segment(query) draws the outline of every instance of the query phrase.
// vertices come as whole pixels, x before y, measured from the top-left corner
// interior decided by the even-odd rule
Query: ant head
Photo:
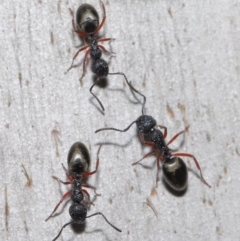
[[[103,59],[95,59],[97,60],[93,61],[91,68],[93,72],[94,73],[98,76],[96,77],[102,78],[106,77],[108,74],[109,69],[108,68],[108,63]]]
[[[98,26],[99,24],[99,17],[97,12],[94,7],[89,4],[82,4],[78,9],[76,13],[76,20],[78,29],[85,32],[90,34],[94,32]]]
[[[85,221],[87,213],[87,209],[84,204],[80,203],[74,203],[70,206],[69,211],[69,213],[71,217],[73,220],[74,221],[78,223],[83,223]]]
[[[169,186],[173,189],[177,191],[182,191],[186,189],[187,184],[188,174],[186,165],[182,159],[178,157],[175,156],[173,157],[168,156],[163,162],[162,168],[163,174],[164,179]]]
[[[79,174],[87,171],[89,167],[90,163],[90,156],[88,150],[84,144],[80,142],[77,142],[73,144],[69,151],[67,161],[68,159],[68,165],[69,171],[70,173]]]
[[[156,125],[156,121],[153,117],[145,115],[143,115],[139,117],[136,121],[137,127],[138,129],[141,133],[146,134],[150,132],[154,127]]]

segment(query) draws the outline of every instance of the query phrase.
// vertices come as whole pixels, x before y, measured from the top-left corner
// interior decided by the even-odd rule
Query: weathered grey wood
[[[92,157],[91,170],[95,167],[97,144],[109,141],[117,145],[104,145],[100,154],[99,176],[90,178],[91,183],[97,187],[102,196],[98,197],[89,211],[89,215],[101,210],[112,223],[124,231],[120,234],[105,223],[102,218],[97,216],[87,220],[84,232],[77,234],[68,226],[58,240],[240,240],[240,201],[239,176],[240,136],[240,114],[239,110],[240,96],[240,18],[239,14],[240,2],[223,0],[213,1],[114,1],[105,2],[107,18],[103,36],[116,38],[111,43],[112,50],[117,55],[110,60],[110,72],[123,71],[134,86],[147,96],[146,113],[155,117],[158,123],[168,127],[169,138],[189,124],[190,128],[182,150],[194,154],[201,165],[204,177],[212,185],[211,189],[202,184],[193,161],[185,159],[190,168],[188,189],[184,196],[178,197],[170,193],[161,181],[154,191],[156,170],[153,157],[145,160],[142,164],[153,165],[153,169],[147,169],[139,165],[132,168],[131,163],[141,158],[148,149],[142,149],[134,126],[126,133],[105,132],[94,134],[96,129],[106,126],[124,128],[140,115],[141,106],[136,101],[121,77],[109,76],[107,88],[97,87],[93,90],[102,101],[106,109],[105,116],[96,108],[97,102],[90,96],[89,89],[93,82],[89,67],[81,88],[78,80],[82,72],[82,66],[72,69],[69,73],[65,74],[81,41],[73,34],[69,9],[75,10],[82,3],[78,1],[32,1],[20,0],[10,1],[2,0],[0,6],[0,150],[0,224],[1,240],[51,240],[56,236],[62,225],[70,220],[68,212],[69,202],[64,208],[60,208],[61,215],[44,222],[67,188],[58,185],[50,176],[54,175],[64,180],[65,176],[60,163],[66,164],[68,149],[76,141],[83,141],[90,150]],[[26,186],[27,180],[22,170],[22,163],[34,182],[30,188]],[[101,13],[99,1],[89,1],[97,10]],[[146,204],[147,198],[152,202],[153,210]],[[80,63],[83,57],[82,52],[75,63]],[[178,139],[173,146],[177,147],[182,139]],[[109,43],[104,43],[105,49],[110,49]],[[157,211],[158,215],[154,214],[153,209]],[[105,60],[110,58],[104,54]]]

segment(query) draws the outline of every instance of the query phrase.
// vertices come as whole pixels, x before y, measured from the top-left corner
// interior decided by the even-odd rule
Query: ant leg
[[[59,182],[65,185],[72,184],[72,180],[71,182],[65,182],[58,178],[59,177],[53,176],[51,177],[53,178]]]
[[[74,61],[80,52],[88,48],[90,46],[86,45],[88,46],[85,46],[79,49],[75,55],[74,56],[72,60],[71,66],[67,69],[66,73],[70,70],[72,69]],[[85,53],[85,57],[84,60],[86,58],[86,54]],[[89,53],[89,51],[86,52]]]
[[[98,44],[99,48],[100,48],[104,51],[103,52],[110,54],[116,54],[113,52],[111,52],[105,49],[103,46],[99,45]]]
[[[67,177],[70,181],[72,183],[74,179],[68,172],[68,171],[63,164],[62,162],[62,166],[64,170]],[[60,179],[58,178],[52,177],[55,178],[55,179],[59,181]],[[64,183],[61,181],[60,181],[60,182]],[[58,180],[58,179],[59,179],[59,180]]]
[[[161,125],[157,125],[157,127],[161,128],[159,129],[164,129],[163,138],[164,140],[166,138],[167,134],[167,127]]]
[[[151,155],[155,154],[159,151],[155,150],[152,150],[152,151],[144,155],[139,161],[132,163],[132,165],[135,165],[142,161],[144,159]]]
[[[155,145],[154,142],[146,141],[144,139],[144,134],[139,132],[139,137],[142,143],[148,146],[154,146]]]
[[[109,225],[119,232],[121,232],[123,231],[119,229],[109,222],[105,216],[100,212],[97,212],[97,213],[90,215],[85,218],[87,218],[97,215],[102,215],[102,216]]]
[[[88,33],[78,30],[76,27],[74,19],[74,12],[69,8],[70,13],[72,16],[72,25],[74,32],[75,32],[79,35],[83,37],[87,37],[88,35]]]
[[[82,189],[82,191],[85,195],[86,193],[86,197],[87,195],[89,205],[94,205],[93,202],[91,202],[90,196],[88,192],[86,190]]]
[[[97,153],[97,158],[95,170],[91,172],[84,172],[82,176],[85,177],[87,177],[96,173],[98,169],[99,163],[99,155],[102,145],[100,145],[100,146]]]
[[[88,184],[82,184],[82,187],[89,188],[93,189],[95,194],[97,195],[95,196],[101,196],[101,194],[99,194],[96,192],[97,188]]]
[[[201,168],[197,160],[194,155],[187,153],[175,153],[171,155],[174,155],[172,156],[181,157],[189,157],[193,159],[195,163],[196,166],[200,172],[200,175],[202,182],[210,188],[212,187],[206,182],[206,181],[203,177],[202,173]]]
[[[144,108],[146,101],[146,97],[132,86],[132,85],[127,79],[126,75],[124,73],[120,72],[115,72],[117,73],[107,73],[110,75],[120,75],[124,76],[125,80],[130,88],[132,90],[137,93],[143,97],[142,114],[144,113]]]
[[[111,41],[116,39],[114,38],[102,38],[104,39],[99,39],[98,42]]]
[[[102,128],[95,131],[95,133],[97,133],[104,130],[112,130],[121,132],[125,132],[137,121],[133,121],[128,127],[122,130],[114,128]]]
[[[102,27],[106,19],[106,12],[105,7],[102,1],[100,1],[102,6],[103,12],[103,18],[101,22],[98,26],[94,32],[94,34],[95,36]]]
[[[50,215],[45,221],[48,221],[52,216],[54,212],[55,214],[55,212],[59,206],[63,201],[63,200],[71,194],[72,190],[71,190],[67,192],[62,196],[62,197],[60,201],[56,206],[53,211]]]
[[[171,144],[178,136],[188,131],[189,127],[188,125],[184,130],[178,133],[173,137],[172,138],[167,144],[167,146]]]
[[[98,102],[102,109],[103,112],[105,110],[101,102],[97,97],[92,91],[93,87],[97,84],[99,83],[100,79],[99,77],[91,87],[89,90],[90,92]]]
[[[86,65],[87,57],[90,51],[90,48],[86,53],[84,58],[83,65],[83,72],[81,78],[79,79],[80,83],[81,87],[82,85],[82,80],[85,75],[86,71]]]
[[[160,167],[160,163],[162,160],[162,155],[159,155],[157,159],[157,167],[156,182],[156,188],[158,186],[159,178],[159,173],[161,169]]]
[[[73,220],[71,221],[68,223],[67,223],[64,225],[63,226],[60,231],[58,235],[52,240],[55,241],[56,241],[61,234],[62,230],[67,226],[70,224],[72,224],[74,221]]]

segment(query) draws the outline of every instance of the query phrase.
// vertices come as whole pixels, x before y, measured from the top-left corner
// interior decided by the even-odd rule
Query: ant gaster
[[[142,115],[134,121],[126,128],[122,130],[114,128],[102,128],[95,131],[95,133],[105,130],[112,130],[122,132],[126,132],[135,122],[136,124],[140,139],[143,144],[153,147],[152,151],[143,156],[143,158],[138,161],[133,163],[132,165],[135,165],[142,161],[145,158],[153,154],[157,155],[157,166],[158,170],[157,175],[157,183],[158,179],[158,173],[160,169],[160,162],[162,169],[163,173],[163,177],[167,184],[173,189],[177,191],[182,191],[186,189],[188,176],[187,168],[185,162],[179,157],[189,157],[193,159],[197,168],[198,168],[202,182],[209,187],[212,187],[204,180],[202,173],[201,168],[196,158],[192,154],[179,152],[175,153],[168,146],[182,134],[186,132],[189,127],[187,127],[182,131],[178,133],[169,140],[166,144],[165,139],[167,136],[167,127],[161,125],[157,125],[156,120],[152,116],[144,115],[144,108],[146,101],[146,97],[138,91],[133,87],[131,88],[143,97]],[[161,128],[164,130],[162,134]]]
[[[65,182],[61,181],[58,177],[53,176],[53,178],[60,182],[64,184],[73,184],[73,189],[65,193],[50,215],[45,221],[48,221],[53,215],[59,206],[67,196],[71,195],[72,204],[69,209],[69,213],[72,219],[72,220],[64,225],[63,226],[57,236],[53,240],[53,241],[57,240],[61,233],[64,228],[69,225],[73,223],[84,223],[85,219],[97,215],[101,215],[109,225],[121,233],[121,230],[117,228],[109,222],[105,216],[100,212],[95,213],[91,215],[87,216],[87,210],[86,206],[82,203],[84,198],[84,193],[90,199],[89,193],[81,187],[96,189],[87,184],[83,184],[82,181],[83,178],[86,178],[96,173],[98,169],[99,163],[99,154],[101,146],[98,149],[96,166],[95,170],[91,172],[87,172],[90,164],[90,156],[88,150],[84,144],[80,142],[75,142],[71,147],[69,151],[67,160],[68,162],[68,170],[62,165],[67,177],[69,181]]]
[[[132,88],[128,81],[124,73],[120,72],[113,73],[109,73],[108,64],[105,60],[101,58],[102,56],[102,51],[109,53],[103,46],[98,44],[100,42],[104,42],[109,41],[114,39],[110,38],[99,38],[98,33],[104,24],[106,17],[106,13],[104,4],[100,1],[102,6],[103,14],[103,19],[99,25],[99,17],[97,12],[95,8],[88,4],[82,4],[78,9],[76,13],[76,19],[77,25],[75,26],[74,20],[72,20],[73,28],[75,33],[84,38],[87,44],[78,50],[74,56],[71,65],[67,71],[68,72],[73,66],[74,61],[78,55],[81,51],[86,50],[83,62],[83,71],[82,75],[80,79],[80,84],[85,74],[86,70],[86,66],[87,58],[89,54],[92,60],[92,64],[91,68],[93,72],[97,76],[97,80],[94,83],[89,90],[90,92],[98,102],[104,112],[104,108],[102,103],[92,91],[93,87],[100,82],[101,79],[107,77],[107,75],[123,75],[126,81],[130,88]]]

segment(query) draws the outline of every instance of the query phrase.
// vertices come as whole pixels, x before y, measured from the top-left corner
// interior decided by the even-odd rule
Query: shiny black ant
[[[76,17],[77,27],[73,19],[72,21],[74,32],[85,39],[87,45],[84,46],[77,51],[73,58],[72,63],[67,72],[72,69],[74,61],[78,55],[81,51],[86,50],[83,62],[83,71],[82,75],[80,79],[80,84],[86,72],[86,66],[87,58],[89,54],[92,60],[92,64],[91,68],[93,72],[97,76],[97,80],[94,83],[89,90],[90,92],[98,102],[104,112],[104,108],[101,102],[97,97],[92,91],[93,87],[99,83],[101,79],[107,77],[107,75],[123,75],[126,81],[131,89],[131,86],[123,73],[119,72],[113,73],[109,73],[108,64],[105,60],[101,58],[102,56],[102,51],[109,53],[103,46],[98,44],[100,42],[104,42],[114,40],[111,38],[99,38],[98,33],[104,24],[106,17],[106,12],[104,4],[100,1],[102,6],[103,14],[103,19],[99,25],[99,17],[97,12],[95,8],[89,4],[82,4],[78,9],[76,13]]]
[[[143,96],[142,115],[134,121],[126,128],[122,130],[114,128],[102,128],[95,131],[95,133],[105,130],[112,130],[121,132],[125,132],[135,123],[136,123],[139,134],[140,139],[143,144],[154,147],[150,152],[143,156],[143,158],[136,162],[132,163],[132,165],[135,165],[142,161],[145,158],[153,154],[157,155],[157,167],[158,169],[157,174],[157,178],[156,182],[158,182],[158,173],[160,169],[160,162],[163,171],[163,175],[164,179],[169,186],[173,189],[177,191],[182,191],[186,189],[188,176],[187,168],[185,162],[179,157],[189,157],[193,159],[197,168],[200,172],[200,176],[203,183],[210,187],[211,187],[205,180],[203,177],[200,165],[194,155],[187,153],[182,153],[180,152],[174,153],[174,150],[170,149],[168,146],[182,134],[186,132],[189,127],[173,136],[168,143],[164,142],[167,136],[167,127],[161,125],[157,125],[156,120],[152,116],[144,115],[144,108],[146,101],[146,97],[134,88],[132,88],[135,92]],[[161,128],[164,130],[162,134]]]
[[[88,150],[84,144],[80,142],[75,142],[71,147],[69,151],[67,161],[68,159],[68,170],[62,165],[64,170],[69,181],[65,182],[61,181],[58,177],[53,176],[53,178],[62,183],[66,185],[71,183],[73,186],[72,190],[65,193],[50,215],[45,221],[48,221],[53,215],[59,206],[67,196],[71,195],[72,204],[69,209],[69,213],[72,219],[72,220],[64,225],[63,226],[57,236],[52,241],[56,241],[61,234],[63,229],[67,226],[73,223],[84,223],[85,219],[97,215],[101,215],[109,225],[121,233],[122,231],[109,222],[105,216],[100,212],[95,213],[91,215],[87,216],[87,210],[86,206],[82,203],[84,198],[84,194],[90,199],[89,193],[81,187],[97,189],[87,184],[83,184],[82,181],[83,178],[86,178],[96,173],[98,169],[99,163],[99,154],[101,146],[98,149],[96,166],[95,170],[91,172],[87,172],[90,164],[90,156]]]

